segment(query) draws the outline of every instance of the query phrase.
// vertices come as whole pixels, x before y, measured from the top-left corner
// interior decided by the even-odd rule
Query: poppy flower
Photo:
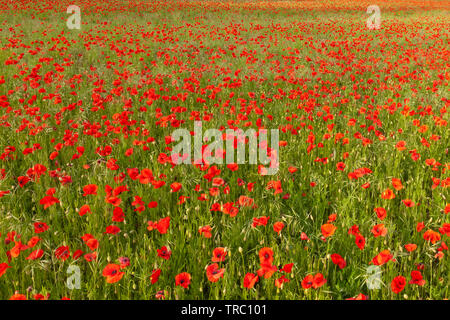
[[[265,248],[260,249],[259,254],[260,264],[263,265],[272,265],[273,259],[273,251],[272,249],[268,247],[263,247]]]
[[[317,273],[314,277],[312,286],[315,290],[316,289],[324,285],[327,281],[321,273]]]
[[[365,295],[361,293],[356,296],[357,297],[348,298],[345,300],[368,300],[368,296]]]
[[[339,266],[340,269],[342,269],[346,267],[346,262],[342,256],[336,253],[331,255],[331,259],[334,264]]]
[[[387,189],[381,194],[381,198],[384,199],[391,200],[389,199],[394,199],[395,197],[395,195],[393,191],[392,190],[388,188],[389,189]]]
[[[421,232],[425,227],[425,224],[423,222],[419,222],[418,224],[417,222],[416,228],[417,232]]]
[[[70,253],[69,248],[68,246],[61,246],[57,248],[54,253],[56,257],[57,258],[63,261],[70,257]]]
[[[105,266],[102,275],[106,278],[106,282],[111,284],[120,281],[125,273],[126,272],[119,271],[121,270],[120,265],[116,264],[109,264]]]
[[[403,187],[403,186],[400,179],[394,178],[392,178],[392,186],[398,191],[402,189]]]
[[[374,210],[377,215],[377,216],[380,220],[384,220],[386,216],[387,213],[385,209],[381,207],[378,207],[374,209]]]
[[[344,163],[342,162],[338,162],[336,165],[336,169],[339,171],[343,171],[345,168],[346,167]]]
[[[400,141],[396,144],[395,148],[396,146],[397,150],[402,151],[406,149],[406,142],[404,141]]]
[[[417,245],[415,244],[405,244],[404,246],[407,251],[410,252],[415,251],[417,249]]]
[[[152,231],[153,229],[157,229],[160,233],[161,234],[166,234],[168,229],[170,225],[170,217],[160,219],[157,223],[150,221],[148,223],[147,230]]]
[[[387,232],[387,228],[383,225],[385,224],[378,224],[373,227],[371,231],[373,233],[374,237],[385,236],[386,236]]]
[[[405,205],[407,207],[413,207],[415,205],[414,202],[409,199],[404,199],[406,200],[402,200],[402,201]]]
[[[433,244],[434,244],[441,239],[441,237],[439,233],[434,231],[430,229],[426,231],[423,236],[424,240],[429,241]]]
[[[13,296],[11,296],[9,300],[27,300],[26,296],[22,294],[20,294],[16,292]]]
[[[332,236],[337,228],[334,225],[330,224],[323,224],[321,227],[322,235],[326,238]]]
[[[257,217],[253,218],[253,220],[252,227],[254,228],[258,226],[266,226],[270,217],[262,216],[263,217],[255,218]]]
[[[366,241],[364,237],[362,235],[358,234],[357,234],[355,238],[355,243],[361,251],[362,250],[363,250],[365,246]]]
[[[98,248],[98,244],[99,244],[98,240],[94,238],[91,234],[85,234],[82,238],[82,239],[88,247],[92,250],[94,250]]]
[[[312,287],[314,279],[314,276],[312,275],[306,275],[308,276],[304,277],[301,284],[304,289],[308,289]]]
[[[83,196],[85,197],[89,195],[97,195],[98,186],[94,184],[90,184],[83,187]]]
[[[416,270],[412,270],[414,271],[411,271],[411,279],[409,283],[410,284],[416,284],[420,286],[423,286],[426,282],[423,278],[421,272]]]
[[[36,236],[33,237],[28,241],[27,246],[30,248],[32,248],[37,245],[37,244],[41,239],[42,241],[42,239]]]
[[[127,257],[119,257],[120,268],[123,269],[129,266],[130,264],[130,259]]]
[[[291,281],[284,275],[281,276],[281,277],[275,280],[275,286],[280,289],[282,288],[284,283],[287,283]]]
[[[278,270],[276,266],[266,263],[262,263],[261,262],[260,267],[257,271],[257,275],[260,277],[264,277],[266,279],[270,278],[274,273]]]
[[[112,225],[108,226],[107,226],[104,233],[111,234],[115,235],[121,231],[121,229],[119,227]]]
[[[166,260],[169,260],[172,252],[169,250],[168,250],[166,246],[164,246],[159,249],[157,249],[157,255],[162,258]]]
[[[382,251],[372,259],[372,263],[375,265],[380,266],[386,263],[391,260],[393,256],[390,252],[389,250],[384,250]]]
[[[183,272],[175,276],[175,282],[176,286],[180,286],[186,289],[187,289],[190,283],[191,277],[191,275],[190,274],[186,272]]]
[[[316,275],[307,275],[302,281],[302,287],[305,289],[312,288],[316,289],[324,285],[327,281],[321,273],[317,273]]]
[[[206,226],[200,227],[198,230],[200,234],[204,236],[206,238],[210,238],[212,237],[211,230],[212,230],[210,226],[208,225]]]
[[[119,207],[115,207],[113,211],[113,216],[112,221],[115,222],[123,222],[124,220],[124,215],[125,217],[123,210]]]
[[[0,263],[0,277],[2,277],[6,272],[8,268],[11,268],[11,266],[10,266],[6,263]]]
[[[218,247],[213,250],[213,254],[212,259],[211,257],[212,262],[221,262],[225,261],[226,255],[227,257],[227,252],[225,248],[221,247]]]
[[[394,278],[391,283],[391,288],[393,292],[397,294],[401,292],[404,288],[406,284],[406,279],[402,276],[398,276]]]
[[[210,265],[206,268],[206,272],[208,280],[212,282],[217,282],[220,278],[224,278],[223,277],[225,270],[224,268],[219,268],[218,264],[216,263]]]
[[[42,249],[38,249],[30,253],[28,257],[27,256],[26,260],[35,260],[41,258],[43,256],[44,252]]]
[[[55,204],[56,204],[60,202],[59,199],[56,198],[52,196],[45,196],[40,200],[40,204],[44,206],[44,210]]]
[[[182,188],[182,184],[178,182],[173,182],[175,183],[172,183],[170,187],[171,187],[172,191],[171,189],[172,192],[177,192]]]
[[[80,249],[79,249],[75,251],[72,256],[73,260],[76,260],[80,258],[84,253],[84,251]]]
[[[279,270],[286,273],[291,273],[293,265],[294,265],[294,263],[290,263],[285,265]]]
[[[301,239],[301,240],[305,241],[309,241],[309,238],[306,233],[302,232],[300,237]]]
[[[90,252],[92,253],[88,253],[84,255],[84,259],[89,262],[93,261],[97,259],[97,253],[95,252]]]
[[[151,281],[151,284],[153,284],[157,282],[159,278],[161,271],[161,269],[156,269],[155,271],[154,269],[150,277]]]
[[[44,222],[35,222],[34,225],[34,232],[37,234],[42,233],[48,230],[49,228],[49,226]]]
[[[258,276],[252,273],[247,273],[244,278],[243,283],[244,288],[251,289],[252,289],[258,280],[259,278]]]
[[[274,223],[273,228],[276,233],[280,234],[280,233],[284,227],[285,226],[283,222],[279,221]]]
[[[92,213],[89,205],[83,205],[79,210],[79,215],[82,216],[83,216],[88,213]]]

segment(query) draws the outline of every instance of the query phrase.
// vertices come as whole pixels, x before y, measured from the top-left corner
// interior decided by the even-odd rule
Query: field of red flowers
[[[449,299],[449,261],[450,209],[449,112],[450,2],[393,0],[361,1],[205,1],[93,0],[61,1],[0,0],[0,299]],[[195,121],[201,121],[204,129],[277,129],[279,133],[279,167],[276,175],[265,175],[260,164],[176,164],[170,156],[175,144],[171,133],[180,128],[192,129]],[[80,7],[81,29],[68,28],[68,5]],[[367,28],[368,5],[380,7],[380,28]],[[234,141],[234,148],[246,141]]]

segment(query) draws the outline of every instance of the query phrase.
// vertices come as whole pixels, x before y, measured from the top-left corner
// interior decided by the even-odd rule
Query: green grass
[[[69,30],[66,26],[65,2],[37,13],[41,5],[3,11],[0,22],[0,74],[6,81],[0,85],[0,96],[6,95],[12,110],[2,108],[0,134],[0,149],[14,145],[16,159],[0,162],[7,175],[0,183],[0,191],[12,191],[0,199],[0,263],[9,261],[5,253],[15,245],[3,242],[8,232],[15,231],[24,245],[34,235],[33,222],[42,221],[51,226],[37,246],[12,259],[10,267],[0,279],[0,298],[7,299],[17,291],[32,298],[35,293],[50,294],[50,299],[154,299],[157,292],[165,289],[167,299],[346,299],[362,293],[372,299],[448,299],[448,250],[441,259],[434,257],[442,242],[449,243],[446,235],[433,245],[422,237],[426,229],[437,231],[450,221],[444,210],[449,201],[448,189],[442,186],[432,189],[432,178],[449,179],[448,88],[449,13],[443,6],[426,10],[412,6],[406,10],[381,4],[382,30],[367,30],[365,9],[300,8],[292,9],[220,9],[206,4],[137,6],[121,10],[121,1],[95,1],[100,9],[86,1],[79,4],[82,9],[82,30]],[[156,124],[158,113],[184,121],[183,128],[193,130],[193,112],[212,117],[203,123],[203,129],[229,127],[229,120],[236,120],[235,126],[257,128],[258,118],[266,129],[280,129],[280,139],[288,142],[280,151],[280,171],[274,176],[259,176],[256,165],[242,165],[234,172],[219,164],[220,176],[231,189],[205,201],[196,200],[201,193],[208,193],[213,184],[202,177],[206,172],[189,165],[172,166],[158,162],[159,153],[170,155],[165,140],[176,128]],[[295,264],[282,289],[277,289],[273,283],[282,273],[258,281],[253,290],[242,287],[245,274],[259,270],[258,251],[265,246],[274,249],[274,265]],[[89,252],[81,237],[88,232],[98,240],[97,260],[58,260],[53,253],[60,245]],[[383,286],[378,290],[368,290],[366,269],[374,256],[388,248],[396,260],[381,266]],[[118,185],[113,177],[132,168],[151,168],[156,179],[167,183],[158,190],[128,178]],[[127,184],[129,191],[121,194],[121,207],[125,213],[125,223],[112,223],[113,206],[105,202],[105,184],[114,187]],[[236,202],[241,194],[254,198],[256,208],[241,208],[236,218],[209,210],[213,203]],[[216,247],[227,247],[227,259],[218,265],[226,269],[224,277],[214,284],[208,281],[205,270]],[[107,284],[101,272],[108,263],[117,263],[121,255],[131,259],[123,278],[115,284]],[[423,263],[424,287],[408,283],[399,295],[391,291],[391,280],[400,274],[409,281],[417,263]],[[16,179],[37,163],[45,166],[48,173],[20,188]],[[81,268],[81,289],[69,290],[66,285],[68,267],[73,264]],[[301,283],[305,275],[322,273],[328,282],[318,289],[303,289]],[[147,222],[171,216],[168,234],[147,230]],[[321,227],[332,213],[337,213],[335,234],[323,242]],[[94,112],[92,95],[99,79],[103,80],[104,108]],[[52,186],[60,203],[45,210],[38,202]],[[358,249],[347,229],[356,224],[367,241],[364,250]],[[158,207],[137,214],[131,204],[138,195],[146,203],[158,201]],[[78,137],[60,151],[56,162],[48,158],[69,131]],[[192,277],[188,290],[175,285],[175,275],[188,271]],[[26,78],[39,63],[40,88],[32,88]],[[350,180],[346,174],[365,166],[374,172],[357,180]],[[48,172],[56,169],[72,178],[72,183],[64,186]],[[382,222],[388,230],[386,237],[373,237],[371,227]],[[338,252],[348,263],[341,271],[328,257]],[[265,187],[270,180],[280,180],[283,192],[276,195]],[[268,226],[252,228],[252,218],[270,215]],[[306,153],[310,131],[323,146]],[[98,184],[98,196],[82,196],[86,184]],[[155,251],[165,245],[173,252],[169,260],[160,259]],[[213,237],[207,240],[198,233],[199,226],[211,225]],[[45,252],[41,260],[25,260],[30,251],[40,248]],[[384,200],[379,196],[387,187],[394,190],[396,199]],[[387,209],[387,218],[381,222],[373,211],[377,206]],[[145,93],[151,89],[160,96],[149,107]],[[96,153],[97,147],[112,146],[112,154],[102,157]],[[103,234],[108,225],[118,225],[122,231],[116,235]],[[158,283],[151,284],[149,277],[154,269],[162,270]],[[404,188],[396,192],[390,182],[393,177],[401,179]],[[119,77],[123,88],[121,96],[110,93]],[[93,213],[80,217],[77,209],[88,203]],[[38,142],[43,148],[25,156],[22,151]],[[132,105],[127,116],[117,122],[128,98]],[[113,157],[120,167],[116,172],[108,169],[105,163]],[[272,228],[275,221],[284,221],[285,227],[278,236]],[[57,92],[63,101],[59,104],[42,97]],[[177,193],[170,192],[170,184],[178,180],[184,187]],[[86,148],[82,157],[72,161],[77,145]],[[343,133],[349,144],[334,143],[336,133]],[[253,192],[238,184],[238,178],[254,184]],[[58,114],[63,108],[82,100],[82,106]],[[133,143],[153,137],[146,150]],[[5,61],[25,54],[18,64],[5,66]],[[417,119],[429,129],[422,133],[412,122]],[[235,77],[243,82],[238,88],[226,87]],[[435,171],[424,160],[434,159],[441,164]],[[417,243],[417,251],[407,253],[404,244]],[[405,141],[407,150],[397,151],[395,146],[400,139]],[[421,205],[408,208],[401,202],[407,198]],[[373,141],[364,147],[356,132]],[[421,159],[414,161],[408,151],[416,149]],[[38,96],[30,109],[24,106],[33,95]],[[422,232],[415,231],[418,221],[427,225]],[[178,94],[186,94],[185,101],[169,99]],[[189,197],[184,204],[177,205],[180,194]],[[187,112],[175,113],[170,108],[187,107]],[[336,171],[336,164],[343,160],[345,171]],[[405,105],[417,114],[402,115]],[[48,71],[54,73],[48,84],[43,80]],[[97,125],[98,137],[86,131]],[[380,141],[371,126],[387,138]],[[311,239],[307,242],[299,239],[303,231]],[[133,156],[125,156],[125,150],[134,147]],[[42,50],[34,56],[28,52],[38,47]],[[126,89],[136,87],[137,95],[131,95]],[[328,158],[328,163],[315,162],[315,158]],[[35,136],[31,130],[46,125]],[[64,65],[64,71],[57,71],[54,64]],[[348,126],[349,119],[356,119],[356,126]],[[421,142],[424,137],[431,145],[426,148]],[[38,62],[43,57],[54,59],[50,62]],[[432,134],[440,136],[438,141],[429,140]],[[292,166],[299,169],[293,174],[287,170]],[[369,189],[360,186],[369,181]],[[333,117],[323,120],[327,112]],[[249,91],[257,95],[249,99]],[[38,93],[41,86],[47,93]],[[329,132],[331,139],[322,139]]]

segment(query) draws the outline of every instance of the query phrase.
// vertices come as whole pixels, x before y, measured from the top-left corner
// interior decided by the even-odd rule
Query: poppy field
[[[0,0],[0,299],[135,299],[158,300],[193,299],[300,300],[387,299],[420,300],[449,298],[450,172],[449,145],[450,1],[397,0],[271,1],[31,0]],[[174,162],[174,130],[186,128],[195,141],[194,122],[201,122],[203,131],[216,129],[232,147],[215,149],[211,156],[220,161],[240,146],[251,154],[250,135],[243,139],[229,138],[225,130],[276,130],[279,141],[258,144],[259,151],[276,160],[276,170],[270,175],[265,164],[209,161],[203,157],[210,141],[200,140],[201,161]],[[79,27],[73,27],[76,11],[67,12],[71,4],[79,8]],[[369,5],[380,9],[368,13]]]

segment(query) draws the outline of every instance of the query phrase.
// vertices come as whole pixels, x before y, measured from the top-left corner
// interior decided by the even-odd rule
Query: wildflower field
[[[261,1],[42,0],[0,0],[0,299],[315,299],[449,299],[449,295],[450,169],[449,145],[450,1],[411,0]],[[195,140],[194,123],[202,122],[202,130],[218,129],[232,148],[222,145],[212,151],[209,139],[200,140],[201,161],[197,163],[186,153],[179,153],[184,163],[174,161],[174,130],[186,128]],[[251,135],[239,139],[225,134],[227,130],[276,130],[279,139],[257,145],[271,160],[270,165],[224,161],[227,155],[241,147],[251,154]],[[66,10],[71,4],[79,8],[78,12]],[[268,175],[267,168],[277,168]]]

